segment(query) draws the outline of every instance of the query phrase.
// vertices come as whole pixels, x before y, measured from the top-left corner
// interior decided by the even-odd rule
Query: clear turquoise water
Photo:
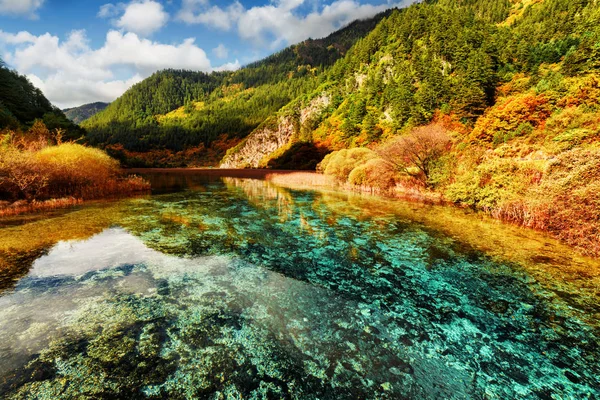
[[[564,253],[564,247],[526,236],[510,239],[501,226],[485,228],[469,217],[453,219],[450,226],[437,223],[437,210],[403,204],[395,212],[393,202],[356,198],[349,195],[285,189],[257,180],[154,176],[155,196],[87,206],[78,210],[0,229],[30,247],[4,250],[4,260],[12,272],[0,274],[0,398],[54,399],[58,398],[281,399],[600,399],[600,350],[598,265]],[[502,243],[491,245],[490,232]]]

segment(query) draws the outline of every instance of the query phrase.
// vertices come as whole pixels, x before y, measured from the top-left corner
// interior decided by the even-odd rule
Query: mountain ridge
[[[62,109],[62,111],[66,116],[68,118],[74,122],[74,123],[79,124],[92,116],[105,109],[110,103],[102,102],[94,102],[86,104],[80,106]]]
[[[206,154],[197,160],[189,159],[183,163],[189,165],[209,162],[215,166],[228,148],[222,148],[221,143],[235,145],[263,122],[291,101],[319,86],[320,73],[342,56],[359,38],[372,30],[381,19],[390,14],[389,10],[368,19],[354,22],[322,39],[310,39],[292,46],[234,72],[216,72],[211,74],[176,70],[163,70],[135,85],[106,109],[83,123],[88,132],[88,139],[91,144],[105,148],[113,155],[130,165],[141,166],[181,166],[179,162],[156,163],[156,154],[161,153],[160,160],[179,159],[182,154]]]

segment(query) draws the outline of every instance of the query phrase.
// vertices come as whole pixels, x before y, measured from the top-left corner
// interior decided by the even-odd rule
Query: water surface
[[[600,397],[600,268],[597,262],[580,256],[542,235],[501,225],[461,211],[341,193],[292,190],[258,180],[196,175],[153,174],[154,196],[94,204],[0,228],[0,395],[4,398],[45,398],[296,399],[592,399]]]

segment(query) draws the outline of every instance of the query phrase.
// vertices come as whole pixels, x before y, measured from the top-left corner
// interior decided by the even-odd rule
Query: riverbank
[[[232,169],[210,168],[131,168],[125,169],[125,173],[132,174],[164,173],[181,174],[194,174],[201,173],[207,176],[258,179],[263,179],[268,175],[273,174],[282,175],[290,175],[298,172],[299,171],[285,170],[259,169]]]
[[[560,227],[577,225],[576,217],[586,205],[580,203],[577,210],[563,209],[562,213],[565,217],[561,225],[556,226],[549,223],[528,224],[525,214],[519,218],[515,217],[518,213],[522,214],[527,212],[541,214],[543,211],[533,210],[527,210],[524,199],[521,203],[515,202],[513,210],[506,209],[502,212],[479,210],[474,210],[504,223],[545,233],[577,250],[584,255],[600,258],[600,247],[599,242],[594,243],[593,230],[597,231],[600,227],[600,219],[596,221],[581,221],[580,231],[569,230],[565,232]],[[283,175],[274,172],[266,175],[266,179],[278,185],[289,187],[303,188],[318,187],[323,188],[340,189],[350,191],[377,194],[385,197],[413,201],[428,204],[446,205],[465,209],[470,207],[449,201],[439,192],[420,190],[414,187],[408,188],[397,185],[389,189],[383,189],[372,187],[347,184],[341,184],[332,177],[314,172],[299,172]],[[584,240],[580,239],[589,232],[592,236]],[[545,205],[538,205],[538,207],[545,207]],[[545,212],[550,214],[550,210]]]
[[[0,146],[0,217],[4,217],[68,207],[80,204],[84,201],[114,197],[120,197],[150,191],[150,184],[139,176],[124,174],[118,162],[101,150],[72,143],[49,144],[43,138],[35,139],[16,133],[10,133],[3,136],[3,140]]]

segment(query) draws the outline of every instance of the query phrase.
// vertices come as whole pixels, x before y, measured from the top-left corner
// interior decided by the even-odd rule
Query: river
[[[592,399],[600,397],[600,264],[541,234],[505,225],[462,210],[341,192],[284,188],[263,180],[228,177],[198,173],[148,173],[154,194],[137,198],[90,203],[71,209],[4,221],[0,231],[0,397],[10,399],[102,398],[243,399]]]

